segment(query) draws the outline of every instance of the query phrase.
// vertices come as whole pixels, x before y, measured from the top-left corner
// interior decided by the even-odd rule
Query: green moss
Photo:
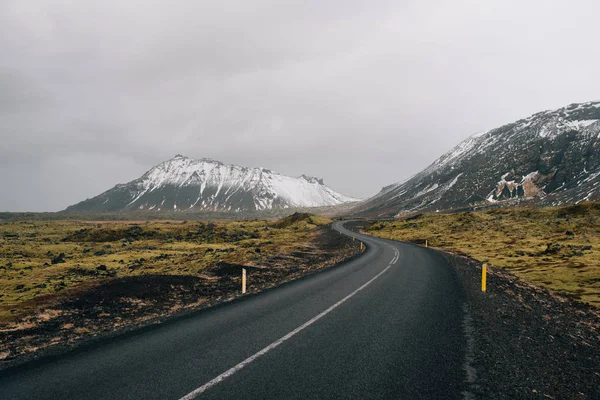
[[[427,240],[430,246],[438,247],[463,252],[480,261],[506,268],[525,280],[572,296],[600,307],[600,203],[583,203],[575,206],[559,208],[503,208],[490,211],[455,214],[425,214],[409,220],[400,220],[392,222],[377,222],[365,229],[366,233],[391,239],[414,242],[422,244]]]
[[[309,246],[317,234],[316,228],[332,221],[322,217],[307,215],[289,224],[274,229],[273,222],[260,220],[246,221],[202,221],[178,222],[166,221],[145,223],[123,222],[37,221],[17,221],[0,224],[0,322],[13,320],[19,316],[38,308],[47,306],[61,297],[66,292],[95,285],[117,277],[148,274],[200,275],[204,269],[221,261],[258,266],[267,257],[290,254]],[[61,254],[65,254],[60,259],[65,262],[51,263]]]

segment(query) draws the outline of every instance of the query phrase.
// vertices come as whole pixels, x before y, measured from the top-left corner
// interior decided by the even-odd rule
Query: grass
[[[0,224],[0,324],[12,323],[24,315],[50,306],[69,294],[105,283],[111,279],[142,275],[191,275],[200,276],[206,268],[221,262],[260,266],[262,261],[270,257],[295,253],[311,245],[319,226],[331,223],[330,219],[304,214],[296,214],[275,222],[261,220],[208,222],[204,221],[108,222],[58,221],[43,220],[29,221],[12,221]]]
[[[402,220],[390,222],[377,222],[364,229],[366,233],[381,237],[424,244],[427,239],[430,246],[462,252],[482,262],[505,268],[521,278],[535,284],[549,288],[600,308],[600,203],[584,203],[578,205],[560,208],[505,208],[488,211],[453,214],[421,214]]]

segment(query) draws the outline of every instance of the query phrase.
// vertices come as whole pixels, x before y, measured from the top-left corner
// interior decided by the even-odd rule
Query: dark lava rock
[[[444,254],[444,257],[457,273],[467,297],[465,307],[471,320],[472,331],[469,335],[473,349],[472,366],[476,372],[476,379],[469,389],[473,399],[600,399],[600,312],[592,306],[560,296],[553,292],[530,284],[502,269],[488,266],[487,292],[481,293],[481,264],[464,256]]]
[[[64,257],[65,259],[65,255],[64,253],[60,253],[59,255],[52,258],[51,260],[51,264],[65,263],[63,262],[65,262]]]

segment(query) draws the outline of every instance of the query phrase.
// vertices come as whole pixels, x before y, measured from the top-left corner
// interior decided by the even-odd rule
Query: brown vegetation
[[[100,335],[159,321],[172,314],[203,307],[236,297],[240,294],[241,267],[248,268],[248,291],[253,293],[334,264],[358,252],[356,243],[331,231],[328,225],[332,220],[306,214],[296,214],[279,221],[191,222],[113,223],[105,224],[65,221],[12,222],[0,225],[0,358],[5,360],[4,364],[14,363],[15,359],[48,347],[68,346],[89,335]]]
[[[600,203],[583,203],[577,205],[559,208],[504,208],[488,211],[451,214],[420,214],[407,219],[390,222],[377,222],[364,229],[366,233],[382,237],[424,244],[426,239],[430,245],[463,253],[479,261],[505,268],[525,280],[600,307]]]

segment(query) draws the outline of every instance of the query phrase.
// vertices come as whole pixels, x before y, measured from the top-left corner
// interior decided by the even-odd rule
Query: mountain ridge
[[[546,205],[558,205],[590,200],[600,200],[600,101],[576,103],[558,109],[539,112],[503,126],[470,136],[435,161],[423,170],[404,181],[385,186],[378,194],[362,202],[351,211],[351,215],[390,216],[417,211],[434,211],[467,207],[514,204],[525,200]]]
[[[240,212],[279,209],[330,206],[356,201],[355,199],[336,192],[324,184],[323,179],[305,175],[294,177],[283,175],[266,168],[255,168],[228,164],[209,158],[194,159],[178,154],[176,156],[153,167],[139,178],[124,184],[119,184],[95,197],[68,207],[65,211],[70,212],[97,212],[95,213],[141,211],[181,211]]]

